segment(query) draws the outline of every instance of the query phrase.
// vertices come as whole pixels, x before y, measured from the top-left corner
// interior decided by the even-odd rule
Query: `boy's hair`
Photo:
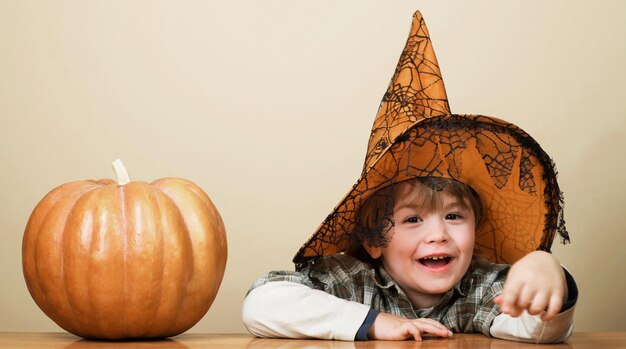
[[[389,187],[379,190],[366,200],[357,213],[356,218],[356,229],[355,234],[359,244],[366,242],[374,246],[385,246],[388,241],[388,232],[392,230],[394,225],[393,217],[393,210],[399,198],[404,202],[408,202],[422,208],[427,214],[443,206],[443,192],[457,199],[460,205],[473,211],[477,228],[481,221],[483,212],[482,205],[477,193],[466,184],[450,179],[438,177],[419,177],[403,181]]]

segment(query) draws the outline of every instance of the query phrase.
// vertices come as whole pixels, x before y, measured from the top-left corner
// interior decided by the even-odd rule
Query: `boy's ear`
[[[382,247],[373,245],[367,242],[363,242],[362,244],[365,249],[368,253],[373,259],[377,259],[381,257],[382,255]]]

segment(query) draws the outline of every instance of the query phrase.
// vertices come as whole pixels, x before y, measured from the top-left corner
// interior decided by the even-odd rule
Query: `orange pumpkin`
[[[224,273],[227,256],[227,246],[224,225],[217,210],[207,195],[194,183],[180,178],[163,178],[150,183],[130,181],[120,161],[113,164],[118,174],[118,182],[109,179],[77,181],[61,185],[46,195],[32,212],[23,237],[23,271],[29,291],[37,304],[53,321],[69,332],[85,338],[106,339],[158,338],[177,335],[191,328],[206,314],[216,295]]]

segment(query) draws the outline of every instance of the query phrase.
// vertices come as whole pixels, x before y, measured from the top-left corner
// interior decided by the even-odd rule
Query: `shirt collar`
[[[399,287],[393,279],[386,271],[380,262],[377,259],[374,263],[374,268],[370,269],[369,273],[373,280],[376,286],[383,289],[388,289],[394,286],[398,286]]]

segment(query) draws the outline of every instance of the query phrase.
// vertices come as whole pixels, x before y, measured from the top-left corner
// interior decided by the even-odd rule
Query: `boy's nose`
[[[447,229],[446,225],[441,222],[437,222],[432,224],[432,225],[428,231],[427,235],[425,239],[427,243],[432,243],[447,242],[449,237],[447,233]]]

